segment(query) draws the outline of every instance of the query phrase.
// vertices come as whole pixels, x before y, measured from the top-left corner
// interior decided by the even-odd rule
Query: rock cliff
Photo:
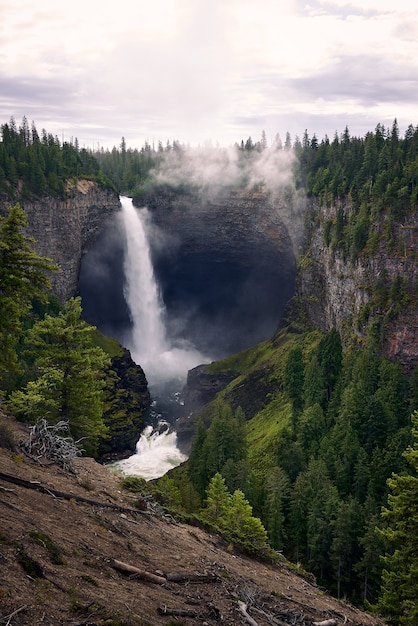
[[[120,206],[119,197],[115,191],[103,188],[89,180],[79,180],[76,185],[69,185],[66,199],[47,197],[29,201],[22,200],[21,203],[28,216],[28,224],[27,233],[36,239],[35,249],[39,254],[50,258],[60,266],[60,271],[52,276],[52,290],[63,303],[76,294],[81,258],[102,227],[107,217],[117,211]]]
[[[298,293],[302,299],[310,321],[316,327],[326,331],[335,326],[346,340],[354,339],[360,344],[364,343],[371,330],[377,337],[381,352],[399,361],[409,370],[418,363],[418,310],[416,292],[418,281],[418,214],[410,215],[407,223],[397,223],[392,226],[391,241],[389,245],[384,218],[373,225],[378,243],[373,251],[365,247],[355,260],[346,259],[341,250],[325,243],[324,226],[328,220],[335,221],[337,208],[333,207],[314,207],[315,222],[308,251],[301,260],[298,281]],[[395,281],[402,282],[402,293],[393,293]],[[344,210],[347,219],[351,209],[350,205],[345,205]]]
[[[296,258],[293,238],[289,230],[289,216],[293,207],[292,202],[276,195],[260,191],[221,190],[216,193],[209,190],[170,190],[152,189],[139,200],[134,198],[137,206],[145,205],[149,208],[155,233],[151,240],[154,268],[167,310],[171,336],[186,326],[189,339],[204,353],[216,357],[233,353],[269,337],[275,330],[285,304],[293,293],[296,270]]]

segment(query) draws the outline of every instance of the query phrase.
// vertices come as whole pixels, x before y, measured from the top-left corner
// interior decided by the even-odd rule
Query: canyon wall
[[[60,266],[60,270],[51,277],[53,291],[63,303],[76,294],[77,290],[81,258],[105,224],[107,218],[119,210],[120,206],[119,196],[115,191],[103,188],[89,180],[79,180],[76,185],[70,185],[68,189],[68,195],[65,199],[46,197],[30,201],[22,200],[21,204],[28,216],[27,234],[33,237],[36,241],[35,248],[38,254],[48,257]]]
[[[149,209],[154,236],[150,237],[154,268],[167,310],[170,334],[182,333],[186,328],[188,337],[202,352],[217,358],[240,350],[270,337],[276,329],[286,302],[293,295],[296,272],[296,256],[294,242],[288,226],[290,220],[294,225],[298,220],[289,218],[294,206],[291,199],[261,191],[218,190],[215,194],[211,189],[182,191],[158,188],[143,195],[140,200],[133,198],[137,206],[144,205]]]
[[[387,224],[383,218],[372,225],[378,243],[372,252],[365,246],[354,260],[347,259],[341,250],[325,243],[324,226],[329,219],[335,223],[337,207],[313,207],[314,222],[309,248],[301,259],[298,280],[298,294],[302,300],[310,321],[314,326],[326,331],[333,327],[338,329],[343,339],[357,341],[360,345],[366,342],[371,330],[379,335],[380,352],[402,363],[409,370],[418,364],[418,316],[417,297],[418,275],[418,214],[411,214],[405,222],[392,224],[390,244],[388,240]],[[400,278],[404,281],[403,294],[398,295],[399,301],[391,300],[390,293],[395,280]],[[352,207],[347,204],[343,209],[347,220]]]

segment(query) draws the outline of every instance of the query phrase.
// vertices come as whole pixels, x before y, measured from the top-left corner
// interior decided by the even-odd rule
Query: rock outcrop
[[[233,372],[228,372],[212,373],[207,365],[200,365],[188,371],[188,373],[184,399],[185,403],[185,408],[189,414],[196,414],[208,403],[215,399],[216,395],[226,387],[230,382],[236,378],[237,374]]]
[[[411,215],[406,223],[393,224],[392,245],[388,244],[383,220],[373,226],[380,237],[377,248],[372,254],[367,248],[363,249],[355,260],[346,259],[340,249],[325,245],[324,226],[327,220],[336,220],[336,207],[320,207],[315,210],[317,218],[312,234],[311,244],[301,264],[298,282],[298,291],[311,322],[314,326],[326,331],[333,327],[338,329],[343,338],[356,339],[360,344],[366,341],[366,331],[370,331],[370,321],[374,320],[380,334],[381,352],[400,362],[409,370],[418,363],[418,311],[416,293],[418,281],[418,214]],[[391,286],[399,277],[404,282],[405,302],[400,306],[388,299]],[[376,301],[376,290],[379,285],[386,291],[386,304]],[[348,216],[351,206],[346,206],[345,211]],[[368,318],[362,315],[368,309]]]
[[[116,375],[109,379],[114,383],[106,391],[106,397],[109,404],[109,409],[104,415],[104,421],[109,429],[109,439],[102,441],[99,451],[99,455],[102,460],[110,460],[124,458],[135,453],[137,443],[141,432],[148,422],[151,397],[144,371],[133,361],[129,350],[123,349],[121,355],[112,357],[110,370]]]
[[[63,303],[76,294],[81,258],[104,224],[107,217],[120,209],[119,197],[115,191],[101,187],[89,180],[79,180],[76,185],[69,185],[66,199],[47,197],[29,201],[22,200],[21,204],[28,215],[28,224],[27,233],[36,240],[35,248],[38,254],[48,257],[60,266],[60,270],[52,276],[52,290]]]

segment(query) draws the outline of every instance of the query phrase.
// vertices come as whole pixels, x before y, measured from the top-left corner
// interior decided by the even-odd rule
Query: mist
[[[141,220],[143,230],[141,243],[134,239],[135,228],[127,224],[123,210],[106,223],[99,237],[82,260],[79,285],[85,319],[129,349],[135,361],[142,366],[151,385],[175,378],[184,380],[188,370],[199,364],[222,358],[271,337],[277,328],[285,305],[293,294],[297,259],[303,232],[304,196],[295,189],[293,174],[295,159],[293,150],[283,149],[278,139],[271,147],[246,151],[235,147],[223,148],[207,145],[197,148],[175,147],[158,155],[159,166],[152,173],[152,180],[146,187],[152,195],[142,194],[130,218]],[[148,264],[149,284],[153,284],[153,294],[143,287],[139,262]],[[165,198],[164,184],[170,190]]]
[[[302,238],[303,218],[306,207],[306,196],[303,190],[297,191],[294,180],[294,170],[297,160],[293,149],[284,148],[278,133],[271,145],[262,147],[259,142],[252,150],[239,149],[238,145],[227,147],[214,146],[208,143],[203,146],[192,148],[181,146],[177,143],[172,151],[164,152],[157,168],[151,174],[156,183],[177,186],[186,185],[196,190],[203,200],[195,209],[201,212],[204,211],[205,198],[216,202],[216,197],[228,191],[236,190],[247,191],[256,190],[270,195],[274,198],[275,210],[287,227],[293,242],[295,254],[298,254]]]

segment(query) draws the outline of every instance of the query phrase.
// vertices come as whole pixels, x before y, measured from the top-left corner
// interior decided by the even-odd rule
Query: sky
[[[146,141],[154,145],[176,141],[184,144],[228,146],[250,137],[257,142],[263,130],[270,144],[276,135],[302,138],[305,130],[320,139],[342,133],[347,125],[352,136],[363,136],[379,123],[391,127],[395,117],[402,134],[409,124],[418,125],[418,3],[414,0],[181,0],[0,0],[0,123],[8,122],[12,115],[19,126],[23,117],[65,141],[78,139],[80,146],[94,149],[119,147],[123,136],[128,147],[141,148]]]

